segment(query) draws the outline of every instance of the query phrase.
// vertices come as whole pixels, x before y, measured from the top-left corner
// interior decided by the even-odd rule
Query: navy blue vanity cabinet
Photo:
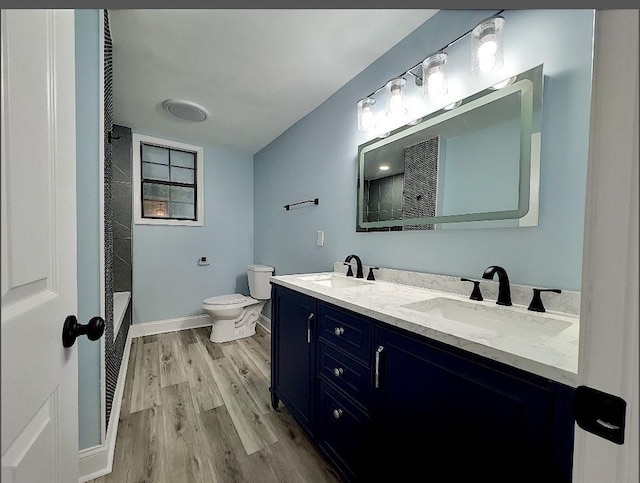
[[[314,332],[317,303],[315,299],[276,285],[272,285],[272,378],[271,395],[273,408],[277,408],[280,399],[300,425],[313,437],[315,428],[314,417],[315,404],[314,395],[314,385],[315,381],[314,364],[315,353]]]
[[[534,375],[510,373],[479,357],[460,353],[423,338],[398,330],[377,326],[375,342],[379,355],[376,367],[376,388],[374,392],[375,435],[378,440],[376,461],[383,462],[384,477],[399,481],[421,473],[436,481],[547,482],[571,482],[571,460],[573,425],[570,403],[570,388],[557,393],[552,382]]]
[[[272,314],[272,401],[275,408],[280,399],[345,481],[405,481],[523,483],[534,482],[567,483],[571,481],[574,424],[572,388],[449,345],[386,324],[274,284]]]

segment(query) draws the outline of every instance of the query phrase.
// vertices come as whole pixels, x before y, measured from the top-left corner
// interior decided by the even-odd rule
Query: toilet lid
[[[228,295],[225,295],[213,297],[208,298],[204,300],[204,304],[209,305],[227,305],[236,304],[245,301],[246,296],[239,294],[232,294]]]

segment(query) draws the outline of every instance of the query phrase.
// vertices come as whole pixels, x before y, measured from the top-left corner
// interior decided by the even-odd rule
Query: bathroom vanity
[[[272,405],[283,402],[294,418],[347,481],[542,481],[557,482],[570,481],[573,444],[573,389],[576,377],[578,316],[558,313],[534,314],[523,307],[495,307],[495,301],[473,302],[463,295],[382,281],[370,282],[334,273],[272,277]]]

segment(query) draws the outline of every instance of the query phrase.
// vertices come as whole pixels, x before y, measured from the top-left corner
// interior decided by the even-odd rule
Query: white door
[[[574,481],[581,483],[638,483],[638,457],[640,450],[638,439],[638,373],[639,334],[638,297],[638,175],[638,82],[638,10],[604,10],[596,13],[594,52],[594,68],[583,266],[579,371],[579,384],[625,399],[627,403],[623,444],[616,444],[577,427],[574,456]],[[606,427],[612,424],[602,415],[599,425]],[[592,415],[597,424],[599,416],[598,411]]]
[[[77,305],[75,163],[75,68],[74,15],[73,10],[2,10],[1,15],[2,44],[1,159],[1,296],[2,314],[1,331],[2,421],[1,434],[3,483],[78,482],[77,345],[65,350],[62,344],[62,326],[67,315],[75,314]]]

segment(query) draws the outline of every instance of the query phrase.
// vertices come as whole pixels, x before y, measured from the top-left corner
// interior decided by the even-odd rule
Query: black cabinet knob
[[[92,341],[98,340],[104,334],[105,323],[103,319],[98,316],[91,318],[88,324],[84,325],[78,323],[77,318],[73,315],[69,315],[65,320],[63,327],[62,336],[63,346],[66,348],[72,347],[75,342],[76,338],[82,335],[86,335]]]

